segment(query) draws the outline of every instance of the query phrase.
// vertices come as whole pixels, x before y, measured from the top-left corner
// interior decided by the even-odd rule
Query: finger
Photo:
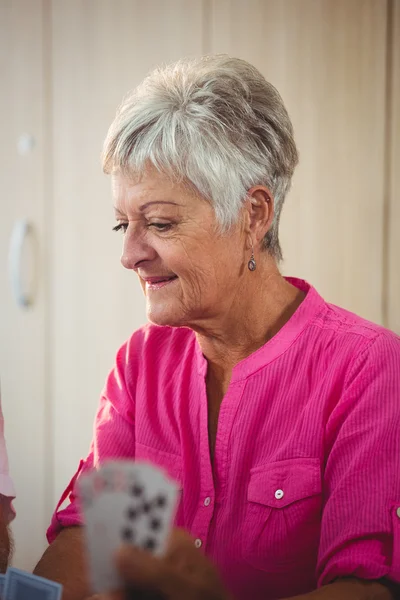
[[[122,592],[113,592],[111,593],[107,593],[106,595],[98,596],[92,597],[87,600],[125,600],[125,594]]]
[[[131,546],[124,546],[118,553],[116,559],[118,570],[125,581],[128,587],[141,588],[144,590],[153,590],[161,592],[168,598],[173,598],[173,600],[188,600],[193,597],[192,590],[192,584],[188,578],[182,573],[176,570],[173,565],[168,563],[164,560]]]
[[[198,598],[202,600],[214,598],[219,599],[228,597],[215,566],[206,556],[202,551],[195,546],[195,540],[186,530],[175,528],[172,532],[165,557],[165,561],[171,563],[175,568],[180,569],[182,576],[181,584],[184,580],[187,584],[187,589],[191,588],[191,595],[183,596],[186,600]]]
[[[173,550],[177,547],[181,547],[182,545],[186,546],[191,547],[195,550],[197,550],[194,546],[195,540],[185,529],[181,528],[174,528],[171,532],[168,542],[168,548],[167,553],[169,550]]]
[[[186,530],[180,529],[174,529],[168,545],[164,560],[192,577],[192,579],[201,580],[216,576],[216,571],[214,566],[200,549],[196,548],[194,539]]]
[[[104,596],[96,596],[95,599],[98,600],[165,600],[165,596],[160,596],[157,592],[140,590],[136,588],[137,589],[127,589],[123,592],[116,592],[107,594]],[[94,600],[92,597],[86,600]]]
[[[141,550],[135,547],[126,545],[120,549],[116,556],[116,561],[117,567],[127,586],[150,588],[154,585],[158,586],[160,581],[165,575],[165,571],[169,569],[165,565],[161,559],[147,552]]]
[[[171,532],[164,558],[165,562],[175,566],[178,569],[182,569],[188,572],[193,571],[202,560],[202,554],[195,546],[195,539],[183,529],[175,529]]]

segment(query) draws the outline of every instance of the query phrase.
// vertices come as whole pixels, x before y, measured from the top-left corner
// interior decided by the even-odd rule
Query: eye
[[[171,229],[172,225],[173,224],[167,223],[151,223],[147,225],[149,226],[147,227],[154,227],[156,230],[161,231],[167,231]]]
[[[112,230],[117,232],[119,231],[123,231],[121,232],[126,233],[128,227],[128,223],[119,223],[119,224],[112,228]]]

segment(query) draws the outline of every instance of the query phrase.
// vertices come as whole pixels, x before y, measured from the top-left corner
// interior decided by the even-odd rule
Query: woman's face
[[[150,167],[140,179],[132,180],[118,173],[112,175],[113,196],[118,228],[124,232],[121,262],[125,268],[136,271],[147,300],[147,315],[149,320],[157,325],[186,326],[201,330],[206,324],[226,314],[237,297],[244,292],[244,285],[248,270],[245,266],[250,257],[243,225],[243,219],[226,234],[222,235],[218,232],[214,211],[209,203],[195,195],[183,185],[173,183],[164,175],[159,173]]]

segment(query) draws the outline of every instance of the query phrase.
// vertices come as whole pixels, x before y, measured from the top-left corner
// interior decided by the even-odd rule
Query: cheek
[[[146,285],[144,281],[139,277],[139,282],[144,293],[146,293]]]
[[[164,265],[180,277],[182,289],[188,294],[190,289],[197,296],[214,296],[228,285],[229,288],[239,275],[243,260],[240,254],[240,240],[235,241],[226,238],[221,244],[221,239],[209,239],[209,236],[205,235],[199,239],[190,237],[161,245],[156,249]]]
[[[163,264],[169,270],[175,273],[183,279],[189,278],[193,277],[200,266],[196,263],[201,263],[201,259],[199,262],[199,250],[191,247],[190,241],[175,240],[157,246],[156,250]]]

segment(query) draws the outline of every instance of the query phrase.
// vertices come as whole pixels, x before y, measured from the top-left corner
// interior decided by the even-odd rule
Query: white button
[[[277,490],[276,490],[275,494],[275,498],[278,499],[278,500],[283,498],[284,494],[283,490],[279,489]]]
[[[204,501],[204,505],[207,506],[209,506],[211,502],[211,498],[210,497],[206,497]]]
[[[200,548],[202,546],[202,542],[201,539],[197,538],[195,541],[195,546],[196,548]]]
[[[400,507],[398,507],[396,511],[397,516],[400,518]]]

